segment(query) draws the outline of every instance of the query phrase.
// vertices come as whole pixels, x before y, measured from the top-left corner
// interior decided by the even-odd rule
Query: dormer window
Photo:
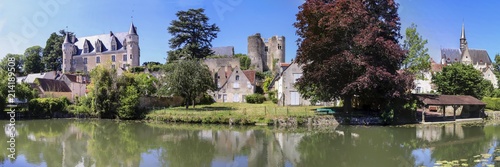
[[[111,45],[111,49],[112,51],[117,50],[117,45],[116,38],[112,38]]]
[[[89,41],[87,40],[85,40],[84,43],[84,48],[83,52],[85,53],[89,53],[89,44],[88,46]]]
[[[102,42],[99,40],[98,39],[95,45],[96,47],[96,52],[102,52]]]

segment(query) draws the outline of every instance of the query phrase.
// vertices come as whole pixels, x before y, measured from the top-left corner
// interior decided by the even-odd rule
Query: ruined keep
[[[279,63],[284,63],[285,59],[285,36],[274,36],[270,38],[266,41],[265,39],[261,37],[260,33],[258,33],[248,37],[248,56],[251,60],[251,67],[260,72],[265,71],[274,71]]]

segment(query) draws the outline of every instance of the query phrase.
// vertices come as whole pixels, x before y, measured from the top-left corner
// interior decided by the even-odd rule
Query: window
[[[100,57],[96,57],[96,63],[100,63]]]
[[[132,60],[133,59],[133,55],[131,53],[130,55],[130,59]]]
[[[239,79],[239,75],[236,75],[236,81],[240,80]]]
[[[268,47],[266,45],[265,50],[265,52],[268,52]]]
[[[218,95],[218,99],[221,99],[222,97],[219,93]]]
[[[83,64],[87,64],[87,58],[83,58]]]
[[[282,46],[281,48],[281,45],[278,45],[278,49],[281,50]]]
[[[113,62],[117,61],[115,59],[115,55],[113,55],[111,56],[112,62]]]
[[[101,45],[102,47],[102,44],[100,40],[98,40],[95,44],[96,48],[96,52],[102,52]]]
[[[113,69],[115,69],[115,65],[113,63],[111,67]]]
[[[85,44],[84,47],[84,53],[88,53],[89,51],[88,45]]]
[[[123,57],[122,56],[123,61],[127,61],[127,55],[126,54],[122,55]]]
[[[239,83],[238,82],[234,82],[233,84],[233,88],[239,88]]]
[[[293,83],[296,83],[297,81],[302,75],[301,73],[294,73],[293,76],[294,78]]]
[[[235,72],[238,73],[238,71]]]
[[[117,45],[116,40],[114,37],[111,42],[111,49],[112,51],[117,50]]]

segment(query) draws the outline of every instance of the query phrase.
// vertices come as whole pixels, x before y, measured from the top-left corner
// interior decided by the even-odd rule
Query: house
[[[77,97],[86,95],[86,90],[87,86],[90,82],[90,80],[88,76],[84,75],[64,74],[62,76],[57,79],[57,80],[62,81],[70,88],[71,92],[71,98],[68,99],[73,100]]]
[[[444,66],[445,65],[441,64],[436,63],[431,57],[431,67],[430,71],[424,71],[421,78],[418,78],[414,80],[415,87],[412,91],[412,93],[416,94],[427,93],[432,93],[436,92],[436,87],[433,83],[432,85],[432,75],[438,72],[441,72]]]
[[[280,63],[280,72],[273,81],[274,81],[273,85],[275,90],[277,90],[278,105],[282,106],[297,105],[309,105],[311,104],[309,100],[303,98],[297,90],[294,85],[299,78],[301,77],[303,72],[301,67],[297,63],[293,62],[289,64],[287,63]]]
[[[54,98],[65,97],[68,99],[72,99],[72,91],[64,81],[57,80],[53,79],[49,79],[37,78],[34,82],[33,84],[30,84],[32,87],[37,89],[39,93],[39,97],[45,98],[50,97]]]
[[[237,65],[234,69],[229,66],[219,69],[215,76],[214,75],[218,90],[213,93],[213,96],[216,102],[245,102],[245,97],[254,93],[256,89],[256,80],[255,82],[256,71],[251,70],[247,70],[243,71]]]

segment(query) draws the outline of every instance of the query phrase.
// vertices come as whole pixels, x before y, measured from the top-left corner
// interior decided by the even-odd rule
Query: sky
[[[172,36],[166,31],[172,20],[176,19],[175,13],[180,10],[186,10],[192,8],[204,8],[206,15],[210,18],[209,23],[215,23],[221,30],[218,34],[218,38],[211,42],[213,46],[235,46],[235,53],[247,53],[247,37],[259,32],[265,39],[277,35],[286,37],[286,61],[290,62],[296,55],[298,37],[293,26],[298,12],[298,8],[305,0],[149,0],[145,1],[133,0],[104,0],[0,0],[0,58],[9,53],[15,53],[22,54],[26,48],[36,45],[44,46],[51,33],[64,29],[75,33],[77,37],[82,37],[113,32],[127,32],[132,21],[136,27],[140,38],[141,56],[141,62],[154,61],[164,63],[168,48],[168,41]],[[417,30],[423,38],[428,40],[427,47],[432,58],[436,60],[440,59],[440,48],[459,48],[459,41],[462,22],[465,26],[466,36],[470,48],[487,50],[493,60],[495,53],[500,53],[500,15],[497,11],[500,6],[500,1],[434,0],[396,0],[400,4],[398,12],[401,19],[401,34],[404,34],[405,29],[413,23],[417,25]]]

